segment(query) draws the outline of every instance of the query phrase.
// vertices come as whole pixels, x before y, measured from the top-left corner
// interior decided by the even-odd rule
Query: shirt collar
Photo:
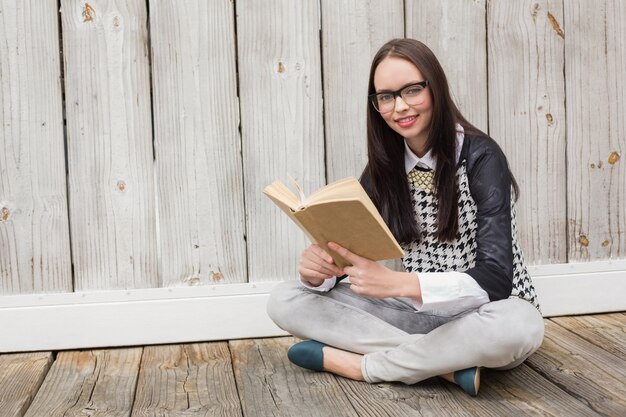
[[[408,145],[405,138],[404,142],[405,146],[405,170],[407,174],[415,167],[432,170],[436,170],[436,160],[432,155],[431,149],[421,158],[414,154]],[[457,136],[456,134],[456,162],[458,163],[464,140],[464,130],[462,126],[456,123]]]

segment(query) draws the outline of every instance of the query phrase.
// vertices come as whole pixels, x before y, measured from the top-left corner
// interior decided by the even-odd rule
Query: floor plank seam
[[[239,402],[240,412],[241,417],[245,417],[244,409],[244,405],[242,399],[240,388],[238,384],[234,363],[235,359],[233,355],[233,352],[231,348],[231,341],[226,341],[226,347],[228,350],[230,358],[230,366],[232,373],[235,387],[237,394],[237,398]]]
[[[135,401],[137,397],[137,391],[139,386],[139,382],[143,367],[143,359],[145,350],[145,346],[141,348],[141,352],[139,360],[139,364],[137,372],[137,376],[135,380],[135,385],[133,391],[132,400],[130,408],[130,412],[129,415],[132,416],[135,408]]]

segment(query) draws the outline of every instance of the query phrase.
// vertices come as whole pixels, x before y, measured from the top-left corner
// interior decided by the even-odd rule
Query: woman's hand
[[[334,264],[332,257],[317,244],[313,244],[302,252],[299,261],[298,270],[302,278],[313,286],[320,286],[325,280],[336,276],[340,276],[344,274],[341,268]]]
[[[378,298],[399,297],[408,297],[421,301],[421,291],[419,281],[415,274],[403,272],[394,271],[376,262],[355,254],[333,242],[328,243],[329,248],[335,251],[353,265],[344,268],[342,273],[350,275],[351,290],[360,295]]]

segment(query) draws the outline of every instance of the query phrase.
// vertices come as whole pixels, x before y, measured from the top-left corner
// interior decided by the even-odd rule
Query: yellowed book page
[[[324,201],[331,201],[336,199],[359,198],[364,194],[366,194],[359,182],[353,177],[349,177],[333,182],[319,189],[306,198],[305,203],[308,205]]]
[[[293,209],[289,205],[285,203],[279,198],[275,197],[275,195],[271,193],[267,193],[264,189],[264,192],[283,212],[287,214],[306,235],[312,243],[318,243],[314,237],[310,232],[309,228],[300,221],[295,215]]]
[[[274,201],[280,201],[286,205],[294,211],[298,209],[301,204],[300,199],[294,194],[280,181],[275,181],[266,187],[263,192]]]

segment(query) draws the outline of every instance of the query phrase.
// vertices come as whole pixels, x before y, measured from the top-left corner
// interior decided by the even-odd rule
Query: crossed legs
[[[410,384],[432,377],[475,366],[507,369],[519,365],[539,347],[543,338],[543,319],[537,310],[529,303],[521,299],[513,298],[485,304],[478,309],[456,317],[442,317],[415,312],[408,302],[400,299],[377,299],[359,296],[353,293],[347,284],[340,284],[328,293],[320,293],[306,289],[297,282],[289,281],[276,285],[268,303],[268,314],[279,327],[300,338],[316,340],[339,349],[362,354],[361,367],[362,375],[367,382],[398,381]]]

